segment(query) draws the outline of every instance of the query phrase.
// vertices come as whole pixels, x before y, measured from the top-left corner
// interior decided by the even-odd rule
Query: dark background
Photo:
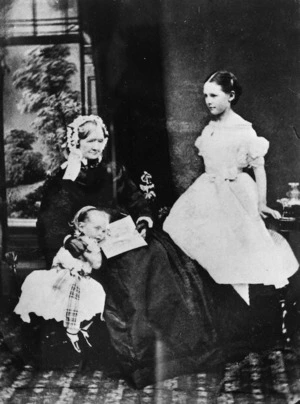
[[[300,136],[299,99],[299,67],[300,24],[298,0],[161,0],[81,0],[85,27],[92,37],[98,88],[99,114],[113,124],[117,149],[117,157],[126,163],[136,179],[145,168],[153,174],[160,195],[165,203],[169,203],[189,186],[202,169],[193,144],[207,120],[207,113],[201,96],[203,80],[213,71],[219,69],[229,69],[237,75],[245,91],[236,109],[245,119],[251,121],[258,134],[267,138],[271,143],[266,162],[269,183],[268,192],[269,203],[274,204],[277,198],[283,197],[288,189],[287,182],[300,181],[300,142],[295,133]],[[171,162],[172,173],[170,172],[169,155]]]

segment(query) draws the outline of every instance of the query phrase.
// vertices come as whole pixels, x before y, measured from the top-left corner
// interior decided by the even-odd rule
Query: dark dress
[[[253,303],[250,309],[230,285],[217,285],[202,267],[184,254],[162,230],[153,228],[149,230],[146,241],[148,245],[104,261],[103,266],[94,276],[102,283],[107,295],[105,317],[108,333],[124,375],[138,388],[159,380],[185,373],[189,373],[222,363],[229,358],[243,356],[259,342],[267,343],[269,337],[274,336],[274,330],[280,330],[280,318],[279,303],[273,287],[265,287],[260,291],[258,286],[250,291]],[[116,219],[121,214],[130,214],[134,220],[141,216],[152,216],[147,200],[130,179],[124,167],[103,163],[94,167],[84,167],[76,181],[62,180],[63,170],[59,171],[46,181],[38,222],[38,229],[40,241],[49,265],[69,230],[68,223],[81,207],[91,205],[108,209]]]
[[[47,179],[44,185],[42,201],[37,223],[38,234],[41,247],[45,255],[48,267],[51,267],[52,260],[63,242],[64,237],[70,232],[70,222],[78,210],[85,206],[90,205],[108,210],[112,214],[113,220],[119,218],[123,215],[129,213],[135,221],[139,216],[151,216],[151,211],[147,202],[134,184],[130,179],[125,168],[120,165],[102,163],[95,166],[82,166],[82,170],[77,178],[74,182],[70,180],[63,180],[64,170],[60,169],[53,175]]]

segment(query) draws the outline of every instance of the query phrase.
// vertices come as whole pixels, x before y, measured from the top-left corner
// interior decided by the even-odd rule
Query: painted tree
[[[31,184],[43,180],[45,177],[45,170],[43,162],[43,157],[41,153],[33,150],[32,146],[35,141],[35,134],[22,130],[13,130],[5,137],[5,155],[6,177],[7,185],[11,187],[26,184]]]
[[[21,99],[18,105],[22,113],[36,113],[36,117],[32,123],[37,135],[48,146],[48,154],[46,160],[48,167],[52,168],[58,165],[61,161],[61,146],[67,126],[81,111],[80,92],[73,90],[71,80],[77,70],[76,65],[68,60],[70,53],[69,47],[65,45],[55,45],[44,47],[38,47],[30,51],[27,55],[20,68],[15,71],[13,75],[13,83],[15,87],[21,91]]]

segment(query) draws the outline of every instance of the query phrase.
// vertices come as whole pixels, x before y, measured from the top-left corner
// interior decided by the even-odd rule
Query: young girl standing
[[[237,103],[242,91],[236,77],[232,73],[225,71],[216,71],[204,83],[204,95],[206,104],[212,116],[210,123],[206,126],[195,144],[204,160],[205,171],[176,202],[164,224],[164,229],[179,246],[192,258],[198,261],[209,273],[216,282],[222,284],[231,284],[249,305],[248,284],[274,285],[277,289],[286,286],[288,279],[298,270],[298,263],[291,249],[284,238],[275,232],[266,229],[262,218],[269,214],[276,219],[280,219],[280,214],[266,206],[266,175],[264,165],[264,157],[268,150],[269,142],[265,139],[257,136],[251,124],[233,111],[232,106]],[[247,167],[253,168],[255,180],[242,170]]]
[[[103,315],[105,300],[105,293],[101,285],[89,276],[93,269],[99,269],[102,263],[101,252],[99,244],[105,237],[109,221],[109,217],[106,213],[91,206],[86,206],[76,213],[73,221],[74,233],[66,237],[63,245],[55,256],[51,269],[34,271],[28,275],[22,286],[22,292],[19,302],[14,311],[19,314],[24,322],[30,322],[30,312],[42,317],[47,320],[52,319],[63,322],[67,335],[75,350],[80,353],[79,340],[79,331],[90,347],[88,329],[92,323],[92,319],[97,313]]]

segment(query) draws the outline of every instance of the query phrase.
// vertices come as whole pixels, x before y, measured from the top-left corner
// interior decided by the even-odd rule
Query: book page
[[[147,244],[143,237],[139,234],[137,230],[134,222],[130,215],[126,217],[114,222],[110,224],[109,231],[105,241],[101,243],[101,247],[106,257],[109,258],[134,249],[147,245]]]

